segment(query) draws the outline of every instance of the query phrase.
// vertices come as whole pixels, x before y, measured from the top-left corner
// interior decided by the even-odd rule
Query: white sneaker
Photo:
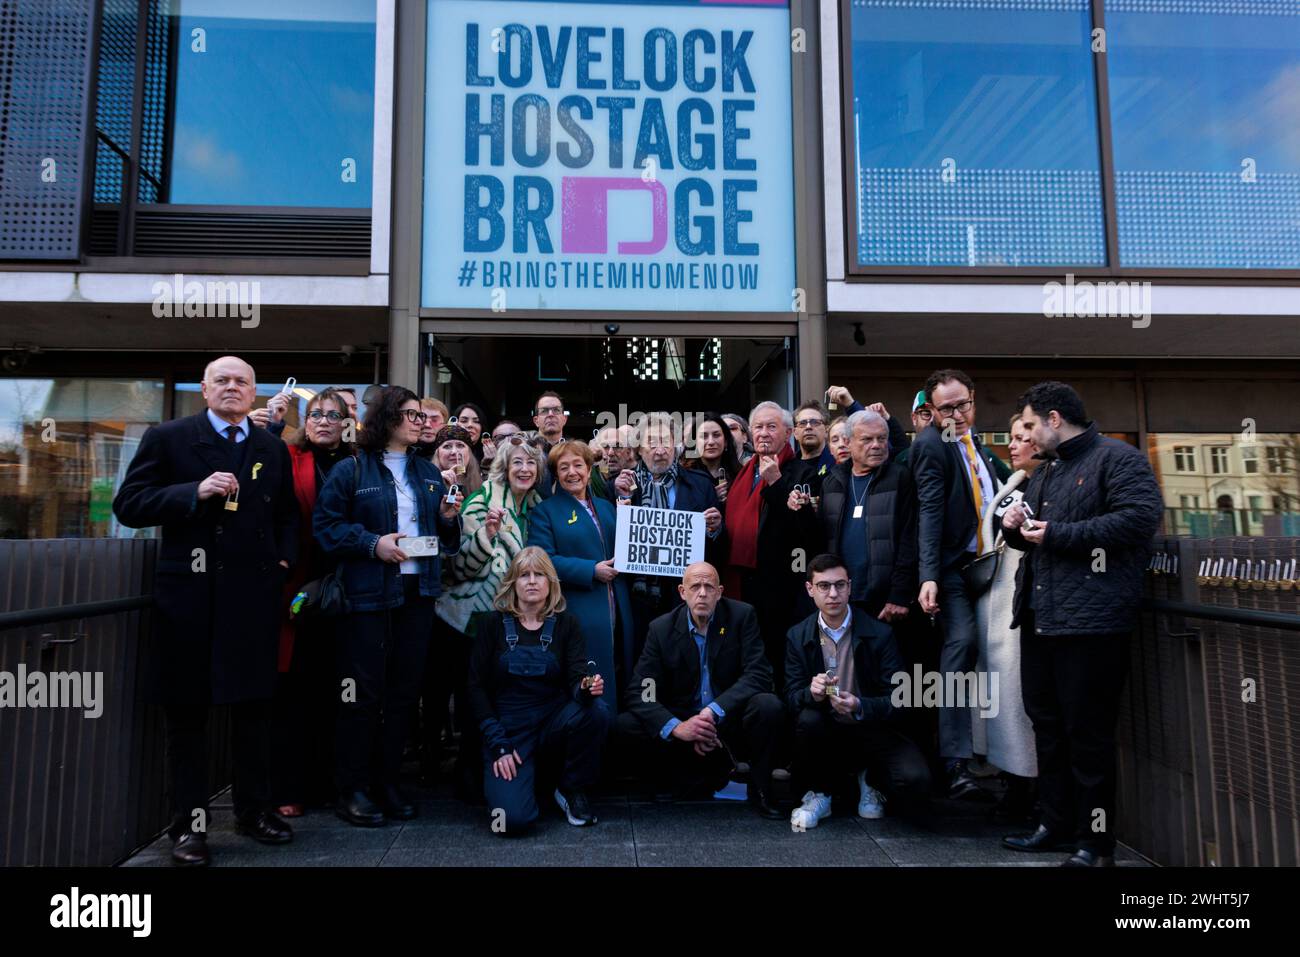
[[[885,799],[882,794],[867,783],[865,770],[858,773],[858,780],[860,796],[858,807],[858,815],[865,819],[879,819],[884,817],[884,806]]]
[[[793,810],[791,816],[791,825],[793,830],[802,831],[816,827],[820,820],[827,817],[831,814],[832,801],[830,797],[824,794],[807,791],[802,800],[802,806]]]

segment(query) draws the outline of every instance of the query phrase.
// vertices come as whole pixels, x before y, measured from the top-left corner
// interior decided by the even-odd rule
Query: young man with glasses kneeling
[[[896,728],[897,711],[891,699],[893,676],[905,669],[889,624],[860,612],[855,615],[848,601],[852,584],[843,561],[831,553],[815,556],[808,566],[806,589],[819,610],[788,631],[785,696],[788,709],[796,717],[794,774],[797,793],[805,788],[801,806],[793,810],[790,824],[798,832],[814,827],[831,813],[832,798],[840,778],[856,772],[859,791],[858,816],[869,819],[883,817],[886,796],[904,811],[924,811],[931,786],[928,764],[916,745]]]

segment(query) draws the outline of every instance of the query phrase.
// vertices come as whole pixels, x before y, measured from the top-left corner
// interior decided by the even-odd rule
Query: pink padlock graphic
[[[608,253],[608,193],[613,190],[646,190],[652,195],[652,235],[649,240],[619,241],[617,251],[621,255],[651,255],[663,249],[667,241],[667,192],[659,181],[646,182],[639,177],[564,177],[562,181],[561,210],[561,247],[563,253]]]

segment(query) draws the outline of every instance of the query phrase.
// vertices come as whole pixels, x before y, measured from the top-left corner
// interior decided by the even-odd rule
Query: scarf
[[[643,462],[638,461],[635,471],[636,481],[641,488],[648,491],[648,502],[643,495],[642,504],[661,509],[670,509],[668,491],[678,479],[679,464],[675,462],[660,476],[654,477]]]
[[[725,519],[730,547],[729,564],[734,567],[756,569],[758,562],[758,535],[763,503],[762,495],[765,485],[760,478],[756,486],[753,479],[760,465],[760,457],[756,454],[740,471],[729,486],[725,514]],[[787,442],[777,456],[778,463],[782,465],[794,458],[794,452]]]

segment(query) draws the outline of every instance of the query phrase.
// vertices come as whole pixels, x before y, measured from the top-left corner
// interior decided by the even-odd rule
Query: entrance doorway
[[[797,365],[793,338],[609,336],[494,336],[425,334],[425,395],[436,395],[452,407],[461,402],[475,402],[485,410],[488,425],[509,417],[525,429],[532,429],[531,411],[538,394],[549,390],[560,394],[570,415],[566,432],[574,438],[589,438],[602,414],[620,420],[620,405],[626,413],[658,411],[748,413],[757,402],[770,399],[790,408]]]

